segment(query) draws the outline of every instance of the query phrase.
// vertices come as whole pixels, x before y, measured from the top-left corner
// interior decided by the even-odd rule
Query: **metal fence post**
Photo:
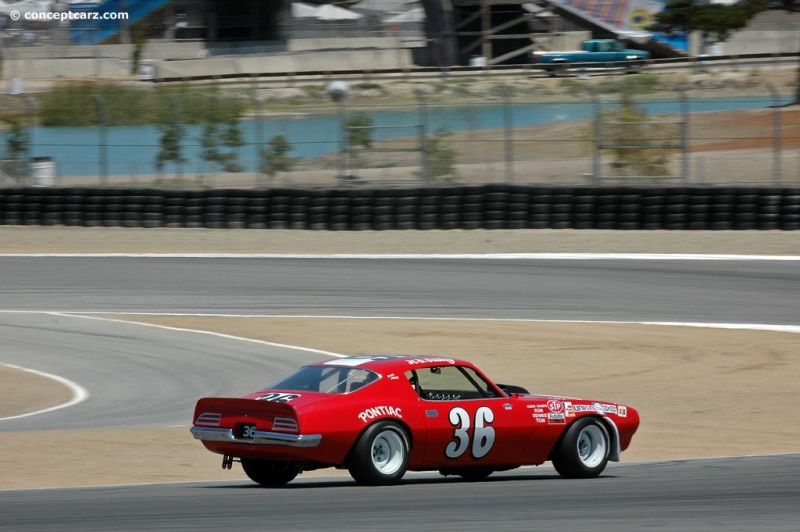
[[[599,184],[601,177],[601,157],[602,141],[601,136],[602,132],[601,119],[602,121],[601,110],[601,104],[597,92],[592,88],[590,88],[592,101],[594,109],[594,122],[593,126],[594,138],[593,148],[592,169],[592,184],[595,185]]]
[[[34,101],[27,96],[24,92],[20,92],[19,95],[26,108],[27,115],[26,138],[25,178],[29,183],[32,178],[32,166],[34,147],[34,131],[36,110]]]
[[[103,97],[97,93],[92,95],[99,111],[98,138],[99,161],[100,177],[102,186],[108,186],[108,147],[107,136],[108,114],[107,105]]]
[[[690,173],[689,148],[690,107],[685,88],[681,85],[677,90],[679,94],[680,100],[682,120],[681,129],[681,137],[680,141],[682,148],[682,156],[681,177],[684,181],[688,181]]]
[[[179,98],[174,94],[169,94],[168,97],[172,105],[173,115],[173,120],[174,124],[178,130],[182,130],[182,107]],[[183,186],[183,173],[182,166],[183,160],[180,156],[175,162],[176,170],[177,182],[179,186]]]
[[[263,110],[262,103],[258,94],[258,81],[254,77],[254,85],[251,99],[252,97],[255,112],[254,131],[255,167],[255,180],[256,186],[266,187],[266,183],[263,178],[262,166],[263,134]]]
[[[505,86],[501,88],[504,107],[504,123],[505,129],[504,133],[505,139],[505,179],[507,183],[513,182],[513,116],[510,90]]]
[[[429,176],[429,171],[428,148],[427,140],[428,132],[428,122],[427,101],[425,93],[419,89],[416,93],[418,100],[418,104],[420,124],[419,130],[420,144],[420,176],[423,181],[427,183]]]
[[[773,130],[772,134],[773,140],[773,184],[777,186],[781,184],[782,180],[782,143],[781,135],[782,133],[780,95],[772,83],[767,83],[767,87],[771,94],[773,101]]]

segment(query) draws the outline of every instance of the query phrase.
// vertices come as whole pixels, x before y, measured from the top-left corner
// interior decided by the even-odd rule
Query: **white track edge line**
[[[473,254],[361,254],[357,253],[325,254],[255,254],[213,253],[0,253],[0,257],[33,257],[92,258],[189,258],[224,259],[348,259],[371,260],[423,260],[427,259],[480,260],[672,260],[697,261],[699,260],[718,261],[800,261],[800,255],[753,255],[731,254],[688,254],[626,253],[495,253]]]
[[[236,318],[310,319],[384,320],[452,321],[454,322],[465,321],[524,323],[559,323],[629,325],[643,325],[752,330],[775,332],[800,333],[800,325],[789,325],[746,323],[682,322],[656,321],[588,320],[513,318],[433,317],[396,316],[309,315],[259,314],[184,313],[109,311],[74,311],[28,310],[23,311],[0,309],[0,314],[46,314],[89,319],[102,319],[163,328],[187,332],[196,332],[279,347],[302,350],[338,357],[346,357],[343,354],[299,346],[289,345],[201,330],[180,328],[134,321],[102,317],[107,315],[124,316]]]
[[[101,317],[80,313],[46,312],[46,314],[57,316],[122,323],[140,326],[151,327],[166,330],[181,332],[188,332],[253,343],[274,347],[291,349],[315,353],[338,358],[344,358],[350,355],[311,348],[243,337],[199,329],[194,329],[184,328],[119,319]]]
[[[82,402],[89,398],[90,394],[85,388],[78,384],[63,377],[56,375],[12,364],[7,364],[0,361],[0,365],[30,373],[56,381],[68,387],[72,393],[72,398],[67,402],[54,406],[28,413],[0,418],[0,422],[28,417],[45,413],[73,406]]]

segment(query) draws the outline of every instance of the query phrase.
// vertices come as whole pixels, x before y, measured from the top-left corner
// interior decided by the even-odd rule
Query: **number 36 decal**
[[[478,459],[482,458],[490,452],[495,440],[495,429],[489,425],[494,419],[494,415],[491,409],[487,407],[479,407],[475,414],[475,424],[471,447],[471,454],[473,458]],[[449,412],[449,422],[455,428],[453,436],[454,440],[447,445],[445,452],[446,458],[456,459],[465,453],[470,444],[470,433],[471,421],[468,413],[464,408],[456,407]]]

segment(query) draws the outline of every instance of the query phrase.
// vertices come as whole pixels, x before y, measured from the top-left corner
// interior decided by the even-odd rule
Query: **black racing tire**
[[[390,485],[399,483],[408,468],[410,456],[410,446],[408,436],[403,428],[395,422],[389,421],[382,421],[369,426],[361,436],[352,451],[348,466],[349,474],[361,485]]]
[[[628,74],[635,74],[640,72],[644,66],[644,62],[640,60],[628,60],[625,66],[625,72]]]
[[[608,431],[601,421],[593,417],[583,417],[570,425],[551,457],[553,465],[558,473],[565,478],[594,478],[600,475],[606,467],[609,458],[611,447],[611,442]]]
[[[294,479],[301,471],[299,465],[292,462],[241,458],[241,464],[246,475],[253,481],[265,487],[280,487],[285,485]]]
[[[566,72],[567,68],[566,62],[554,62],[544,69],[547,74],[551,77],[556,77]]]

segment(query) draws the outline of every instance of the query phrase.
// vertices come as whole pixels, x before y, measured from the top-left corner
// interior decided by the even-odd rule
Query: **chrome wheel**
[[[587,425],[579,434],[577,440],[577,449],[579,458],[584,465],[589,468],[594,468],[603,462],[606,458],[608,454],[608,447],[607,436],[599,426],[595,425]]]
[[[365,430],[354,447],[348,460],[347,466],[350,473],[358,483],[366,485],[386,485],[399,483],[408,468],[410,456],[410,438],[405,429],[395,422],[386,420],[378,422]]]
[[[371,450],[372,462],[377,471],[384,475],[393,475],[402,467],[405,462],[405,443],[399,434],[393,430],[384,430],[377,435],[372,444]]]
[[[584,417],[572,423],[565,432],[560,443],[553,450],[551,457],[553,465],[560,475],[567,478],[594,478],[601,474],[608,462],[612,441],[603,421],[594,417]]]

